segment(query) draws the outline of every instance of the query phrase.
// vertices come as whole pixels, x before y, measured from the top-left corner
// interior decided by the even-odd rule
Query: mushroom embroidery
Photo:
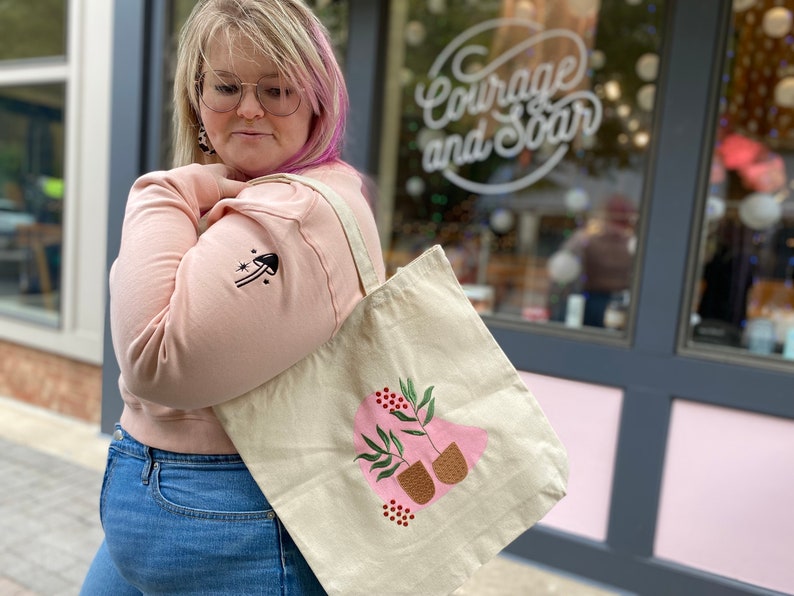
[[[237,272],[248,272],[249,266],[253,265],[255,269],[242,278],[235,281],[236,287],[240,288],[266,274],[269,276],[274,276],[278,270],[279,266],[279,257],[274,253],[263,254],[256,256],[250,263],[246,262],[242,262],[238,265]],[[267,285],[270,281],[266,278],[263,283]],[[252,253],[257,252],[252,249]]]

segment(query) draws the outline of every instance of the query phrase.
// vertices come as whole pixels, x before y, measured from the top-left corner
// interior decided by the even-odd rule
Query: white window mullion
[[[97,350],[81,356],[101,363],[106,281],[106,245],[108,194],[109,124],[111,90],[112,22],[112,4],[106,0],[70,1],[69,60],[69,81],[66,100],[66,145],[65,149],[66,207],[64,226],[64,268],[62,276],[62,329],[68,337],[84,339]],[[83,31],[90,31],[92,35],[83,35]]]
[[[3,63],[0,69],[0,86],[11,86],[31,84],[40,84],[64,82],[68,80],[70,72],[69,64],[61,57],[51,59],[40,59],[22,60],[9,63]]]

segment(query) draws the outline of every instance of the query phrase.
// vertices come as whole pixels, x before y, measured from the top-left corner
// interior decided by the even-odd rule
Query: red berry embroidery
[[[388,517],[389,521],[396,522],[398,526],[407,527],[410,520],[414,519],[414,515],[410,513],[410,508],[404,506],[396,501],[396,499],[391,499],[388,503],[383,505],[384,517]]]

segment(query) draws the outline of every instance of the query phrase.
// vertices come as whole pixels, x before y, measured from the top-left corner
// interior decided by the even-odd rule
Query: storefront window
[[[45,74],[41,83],[18,84],[12,80],[0,85],[0,314],[25,318],[56,325],[59,321],[61,274],[62,221],[64,194],[64,127],[65,83],[52,83],[52,76]],[[66,53],[67,0],[35,0],[30,2],[0,2],[0,28],[3,42],[0,46],[0,76],[5,62],[16,66],[15,60],[52,58],[64,60]],[[48,67],[48,61],[38,60],[36,66]]]
[[[62,229],[64,192],[63,169],[65,84],[60,84],[0,87],[0,313],[24,316],[57,323],[60,297]]]
[[[716,137],[704,210],[688,337],[690,346],[710,349],[748,352],[770,359],[794,359],[794,202],[791,197],[793,185],[790,173],[794,171],[794,0],[734,0],[731,33],[725,62]]]
[[[653,126],[664,1],[642,0],[395,0],[392,5],[387,87],[380,177],[381,207],[378,213],[391,273],[431,245],[442,244],[465,290],[479,311],[514,321],[604,329],[604,333],[623,335],[630,319],[631,295],[637,276],[636,259],[643,187]]]
[[[66,14],[68,2],[64,0],[31,0],[27,1],[0,1],[0,31],[2,31],[2,43],[0,43],[0,60],[10,60],[45,57],[62,56],[66,54]]]

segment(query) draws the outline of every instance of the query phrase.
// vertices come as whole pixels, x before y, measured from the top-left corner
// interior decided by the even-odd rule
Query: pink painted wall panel
[[[655,556],[785,593],[794,593],[794,421],[718,407],[677,400],[673,406],[655,542]]]
[[[603,542],[606,537],[619,423],[623,395],[621,389],[587,384],[520,371],[521,377],[535,396],[553,427],[568,451],[570,469],[568,495],[542,520],[541,524]]]

